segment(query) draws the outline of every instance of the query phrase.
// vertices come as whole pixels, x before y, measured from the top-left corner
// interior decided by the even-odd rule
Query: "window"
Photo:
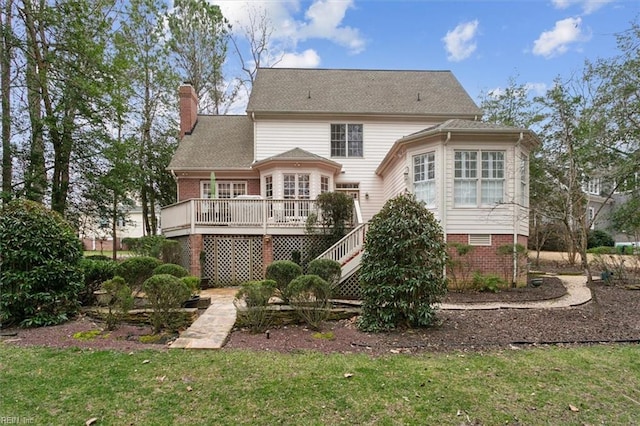
[[[417,155],[413,157],[414,192],[417,200],[424,201],[427,206],[432,207],[435,205],[436,194],[435,177],[435,153],[429,153]]]
[[[528,180],[529,166],[528,157],[522,154],[520,164],[520,204],[525,207],[529,206],[528,205]]]
[[[273,177],[271,176],[266,176],[265,179],[265,196],[268,200],[273,198]]]
[[[596,195],[600,195],[601,193],[601,179],[599,178],[595,178],[593,179],[589,179],[583,187],[584,191],[590,194]]]
[[[246,182],[217,182],[217,198],[221,198],[225,199],[234,198],[240,195],[246,195]],[[211,197],[211,187],[209,181],[201,181],[201,198],[207,198],[207,199]]]
[[[283,174],[283,195],[285,200],[310,200],[310,174]],[[291,202],[285,203],[285,216],[289,216],[304,217],[308,216],[309,208],[309,201],[303,201],[301,202]]]
[[[595,216],[595,209],[592,207],[588,207],[588,224],[591,230],[594,230],[595,228],[595,224],[594,220]]]
[[[200,184],[200,189],[201,189],[200,193],[200,197],[205,199],[209,199],[210,197],[211,192],[210,181],[201,181]]]
[[[502,202],[504,191],[504,151],[456,151],[454,155],[454,203],[456,207],[474,207],[480,205],[494,205]],[[480,168],[481,174],[477,174]]]
[[[363,157],[363,124],[331,124],[331,157]]]
[[[320,193],[324,193],[329,192],[329,177],[327,176],[321,176],[320,185]]]

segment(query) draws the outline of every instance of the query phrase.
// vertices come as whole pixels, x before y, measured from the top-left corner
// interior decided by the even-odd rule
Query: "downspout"
[[[513,268],[512,285],[517,287],[518,265],[518,257],[517,248],[519,229],[518,213],[520,209],[519,202],[520,182],[521,178],[520,173],[514,173],[514,194],[513,213]],[[519,138],[514,147],[514,164],[518,165],[518,149],[524,137],[522,132],[520,132]],[[520,166],[516,168],[520,171]]]
[[[442,155],[443,159],[441,169],[441,202],[440,211],[441,209],[440,217],[441,225],[443,230],[444,238],[444,242],[447,243],[447,198],[446,200],[447,188],[448,182],[446,181],[447,159],[447,146],[451,138],[451,132],[447,132],[447,137],[443,145],[443,153]]]

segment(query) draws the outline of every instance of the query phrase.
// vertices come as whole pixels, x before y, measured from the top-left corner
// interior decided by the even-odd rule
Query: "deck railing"
[[[329,259],[337,261],[343,266],[362,251],[364,247],[365,238],[368,227],[368,223],[362,223],[355,228],[322,254],[317,257],[320,259]]]
[[[191,199],[162,208],[162,230],[169,230],[201,226],[261,227],[266,228],[273,226],[282,227],[296,227],[305,226],[308,216],[313,213],[318,215],[318,209],[314,200],[283,200],[241,199]]]

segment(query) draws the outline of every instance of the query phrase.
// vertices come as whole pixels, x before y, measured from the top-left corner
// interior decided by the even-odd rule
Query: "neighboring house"
[[[266,266],[273,260],[290,259],[293,251],[309,254],[311,241],[304,231],[306,215],[315,208],[314,199],[325,191],[341,191],[354,198],[356,206],[354,232],[325,256],[339,260],[343,265],[344,292],[357,291],[357,271],[367,223],[390,198],[409,190],[437,216],[449,241],[474,245],[479,270],[495,273],[498,246],[528,243],[528,153],[540,140],[529,130],[479,122],[482,113],[450,71],[405,71],[260,68],[244,116],[215,116],[197,115],[197,98],[191,85],[181,86],[181,143],[168,167],[177,178],[178,203],[162,209],[163,234],[182,242],[184,249],[183,261],[193,272],[223,285],[262,277]],[[522,281],[524,268],[517,263],[512,275]]]
[[[604,177],[600,177],[589,179],[583,186],[583,190],[587,195],[587,219],[591,224],[590,229],[595,230],[601,230],[610,234],[613,238],[616,245],[629,245],[640,246],[640,241],[636,241],[632,235],[617,231],[613,227],[611,216],[617,207],[628,201],[631,196],[638,191],[638,185],[640,181],[640,173],[636,173],[624,182],[617,186],[616,190],[611,193],[613,183]]]
[[[85,250],[98,251],[113,251],[114,241],[112,235],[112,224],[110,219],[104,218],[85,217],[82,222],[81,230],[79,236],[82,241]],[[119,219],[117,225],[117,234],[115,244],[118,249],[126,249],[121,240],[127,238],[138,238],[145,235],[142,208],[141,206],[136,205],[127,212],[126,219]]]

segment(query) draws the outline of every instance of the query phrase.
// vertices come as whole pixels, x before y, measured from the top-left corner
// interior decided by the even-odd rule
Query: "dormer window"
[[[363,124],[331,124],[331,157],[342,157],[340,158],[350,157],[363,158]]]

